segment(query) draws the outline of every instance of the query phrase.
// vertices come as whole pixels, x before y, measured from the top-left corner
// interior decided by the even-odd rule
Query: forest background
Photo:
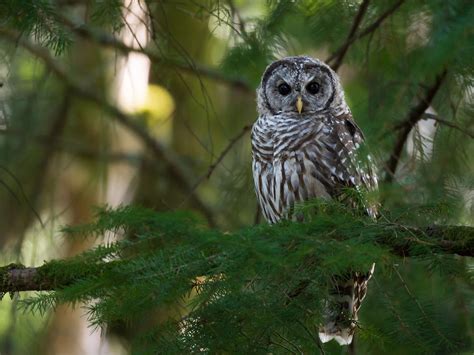
[[[2,290],[6,295],[0,303],[0,353],[5,354],[98,354],[216,352],[410,354],[470,354],[474,349],[473,217],[474,181],[473,109],[474,3],[468,0],[361,0],[301,0],[297,1],[205,0],[102,0],[0,0],[0,233]],[[380,177],[381,219],[376,223],[336,205],[313,205],[317,218],[308,223],[267,228],[258,210],[251,173],[250,127],[256,118],[255,91],[266,65],[283,56],[304,54],[326,61],[339,74],[355,120],[363,130]],[[362,270],[375,261],[378,266],[362,311],[355,344],[351,349],[318,343],[316,324],[327,280],[350,269]]]

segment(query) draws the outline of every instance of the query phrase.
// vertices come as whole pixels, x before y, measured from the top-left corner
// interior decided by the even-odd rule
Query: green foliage
[[[305,352],[317,352],[321,345],[317,341],[317,325],[321,320],[321,308],[335,277],[343,277],[349,272],[366,272],[374,261],[377,265],[376,280],[371,283],[369,306],[385,309],[383,318],[359,323],[364,346],[373,347],[390,346],[406,336],[393,330],[399,327],[406,329],[423,350],[434,352],[444,349],[459,350],[465,347],[466,336],[460,337],[461,324],[439,324],[433,298],[417,299],[393,280],[394,271],[406,285],[395,265],[397,261],[386,244],[379,244],[377,236],[393,233],[393,238],[400,240],[414,237],[402,229],[392,232],[390,223],[375,222],[362,215],[355,215],[339,204],[315,203],[301,209],[308,216],[316,216],[307,223],[285,222],[275,226],[261,225],[230,233],[224,233],[209,229],[187,213],[160,213],[137,207],[124,207],[117,210],[98,210],[94,223],[64,229],[69,237],[99,236],[105,233],[113,233],[127,238],[100,246],[70,260],[50,262],[41,267],[41,275],[54,279],[63,286],[52,292],[21,300],[23,310],[43,312],[59,303],[86,302],[90,324],[99,327],[127,324],[133,328],[144,319],[149,318],[133,338],[134,349],[137,353],[224,352],[286,353],[287,348]],[[456,275],[458,282],[469,282],[465,268],[452,257],[446,257],[442,265],[454,263],[456,272],[439,274],[432,265],[429,269],[441,283]],[[425,251],[419,261],[429,265],[440,261],[439,256]],[[432,338],[433,331],[443,338]]]
[[[70,34],[61,26],[56,17],[57,13],[57,7],[47,0],[41,0],[37,1],[31,0],[23,0],[19,1],[13,0],[0,1],[0,22],[5,26],[18,30],[20,33],[33,36],[36,40],[44,45],[53,49],[56,54],[62,53],[71,42]]]

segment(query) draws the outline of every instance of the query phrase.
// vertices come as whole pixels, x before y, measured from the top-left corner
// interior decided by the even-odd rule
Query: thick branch
[[[42,275],[41,270],[42,267],[34,268],[36,267],[24,267],[21,265],[11,264],[0,269],[1,277],[0,286],[3,293],[21,291],[44,291],[56,289],[61,286],[55,282],[51,277]]]
[[[146,128],[142,126],[137,118],[129,115],[120,110],[105,99],[91,88],[85,86],[68,72],[67,69],[52,57],[48,50],[25,39],[17,32],[0,27],[0,36],[16,43],[23,47],[35,56],[43,61],[46,66],[75,94],[100,106],[118,122],[133,133],[143,142],[156,158],[164,164],[173,178],[190,197],[191,202],[203,213],[211,226],[215,226],[213,213],[192,189],[192,185],[188,180],[186,172],[180,165],[176,156],[153,137],[149,133]]]
[[[393,254],[402,257],[414,257],[431,253],[450,254],[474,257],[474,228],[465,226],[434,226],[421,229],[397,224],[380,225],[380,233],[372,240],[375,244],[387,247]],[[0,292],[33,291],[42,291],[53,290],[67,286],[79,279],[80,275],[58,278],[57,273],[51,272],[52,268],[47,264],[37,268],[26,268],[20,265],[11,264],[0,269]]]
[[[398,165],[403,147],[410,132],[417,122],[422,119],[425,112],[430,105],[432,101],[442,84],[447,74],[445,69],[441,74],[437,76],[435,81],[431,87],[427,88],[421,100],[418,104],[411,108],[406,118],[398,125],[396,127],[399,131],[393,150],[385,166],[386,173],[385,182],[391,183],[392,182]]]
[[[396,224],[392,224],[384,227],[385,233],[380,234],[375,240],[379,244],[387,246],[393,254],[404,257],[413,257],[422,255],[428,252],[447,254],[455,254],[463,256],[474,256],[474,228],[467,226],[432,226],[424,228],[418,228]],[[399,238],[400,233],[405,233]]]

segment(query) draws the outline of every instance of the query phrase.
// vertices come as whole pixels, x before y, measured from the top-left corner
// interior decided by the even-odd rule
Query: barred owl
[[[362,132],[353,119],[337,75],[331,68],[321,61],[306,56],[284,58],[269,65],[263,74],[260,86],[257,90],[257,100],[259,116],[252,129],[253,175],[257,197],[264,217],[270,223],[275,223],[283,219],[294,218],[293,209],[295,204],[311,199],[339,199],[349,187],[357,191],[366,190],[373,190],[377,188],[376,176],[368,164],[362,164],[357,156],[357,151],[364,138]],[[334,339],[341,345],[350,344],[355,330],[358,310],[367,290],[367,283],[373,272],[373,268],[366,274],[354,274],[345,280],[338,279],[325,308],[324,322],[319,331],[320,338],[324,342]],[[367,203],[363,207],[371,217],[376,215],[376,207]]]

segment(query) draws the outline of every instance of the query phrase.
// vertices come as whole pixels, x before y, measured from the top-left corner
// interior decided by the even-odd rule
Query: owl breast
[[[290,218],[294,204],[316,198],[331,198],[331,186],[335,183],[327,178],[317,162],[322,160],[326,154],[326,147],[324,142],[328,141],[327,137],[331,130],[330,125],[322,120],[308,119],[283,119],[277,116],[262,117],[254,124],[252,132],[253,162],[253,171],[256,193],[264,216],[270,223],[275,223],[282,219]]]
[[[297,203],[316,198],[330,199],[335,198],[355,208],[363,207],[369,216],[376,217],[378,207],[362,199],[355,199],[346,194],[348,187],[358,192],[375,190],[377,186],[376,176],[370,166],[360,161],[357,156],[357,147],[364,141],[359,128],[355,125],[350,114],[335,116],[326,114],[321,116],[313,116],[306,118],[283,117],[279,115],[259,117],[252,129],[253,171],[256,192],[264,217],[271,223],[293,217],[293,207]]]

